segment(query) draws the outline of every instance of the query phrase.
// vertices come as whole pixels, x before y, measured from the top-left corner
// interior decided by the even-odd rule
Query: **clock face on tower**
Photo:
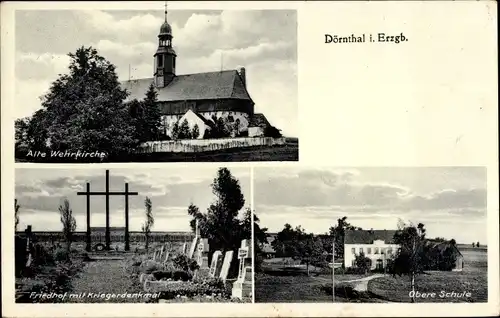
[[[158,76],[163,76],[164,74],[163,73],[163,69],[158,69]]]

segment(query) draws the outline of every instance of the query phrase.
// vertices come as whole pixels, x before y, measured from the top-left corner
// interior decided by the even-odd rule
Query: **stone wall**
[[[266,146],[285,145],[286,142],[285,138],[258,137],[258,138],[241,137],[239,138],[203,139],[197,140],[185,140],[163,141],[155,141],[147,142],[141,145],[141,153],[167,152],[199,152],[214,151],[235,148],[239,148],[259,146]]]

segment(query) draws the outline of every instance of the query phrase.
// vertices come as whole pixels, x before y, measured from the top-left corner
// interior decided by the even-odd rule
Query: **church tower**
[[[172,46],[172,29],[167,20],[167,6],[165,3],[165,21],[162,25],[160,29],[160,34],[158,35],[159,41],[158,48],[154,56],[154,62],[155,68],[154,75],[155,83],[156,87],[161,88],[165,87],[172,80],[175,75],[176,59],[176,54]]]

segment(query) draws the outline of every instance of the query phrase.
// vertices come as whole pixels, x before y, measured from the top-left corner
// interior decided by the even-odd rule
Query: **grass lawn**
[[[424,298],[416,299],[417,302],[487,302],[487,254],[485,250],[460,250],[464,257],[465,266],[462,272],[444,272],[434,271],[418,276],[415,281],[416,291],[423,293],[436,293],[435,298]],[[368,290],[376,297],[390,301],[399,302],[410,302],[409,292],[410,288],[409,277],[402,277],[386,277],[374,279],[368,283]],[[442,290],[447,293],[456,292],[454,293],[470,292],[472,296],[459,298],[455,297],[439,297]]]
[[[282,146],[269,146],[240,148],[236,148],[223,150],[194,153],[164,153],[142,154],[131,160],[141,162],[228,162],[267,161],[298,161],[298,143],[293,143]]]

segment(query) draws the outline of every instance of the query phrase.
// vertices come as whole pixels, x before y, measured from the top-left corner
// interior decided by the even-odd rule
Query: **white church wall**
[[[182,124],[184,120],[186,120],[188,124],[190,130],[192,130],[193,129],[195,125],[197,125],[199,130],[199,134],[197,138],[195,139],[203,139],[205,132],[208,127],[207,126],[201,118],[196,115],[193,111],[189,110],[180,118],[180,119],[179,123]]]
[[[257,137],[262,136],[264,135],[264,131],[263,128],[259,127],[249,127],[248,130],[248,136],[251,137]]]
[[[248,131],[249,115],[245,113],[241,112],[227,111],[218,111],[216,112],[200,112],[199,114],[205,118],[211,121],[214,114],[217,118],[222,117],[226,119],[230,116],[232,116],[234,121],[239,120],[239,131],[242,132]],[[171,137],[172,135],[172,130],[175,122],[183,123],[181,119],[184,115],[178,114],[180,115],[165,115],[161,117],[161,128],[164,133]],[[198,117],[190,110],[187,111],[191,112],[193,116]],[[202,132],[201,134],[201,126],[200,128],[200,136],[204,137]]]

